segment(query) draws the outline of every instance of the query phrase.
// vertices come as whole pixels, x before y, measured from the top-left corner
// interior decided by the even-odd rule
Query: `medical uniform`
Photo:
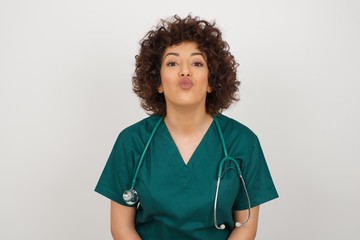
[[[217,223],[226,225],[225,230],[217,230],[214,225],[214,201],[219,163],[224,156],[224,152],[216,125],[214,120],[187,164],[185,164],[164,122],[160,124],[148,148],[137,178],[135,188],[139,195],[139,203],[137,212],[135,225],[137,231],[143,240],[162,239],[214,239],[219,240],[228,238],[234,226],[233,211],[248,209],[248,203],[234,164],[230,161],[226,162],[224,166],[225,172],[221,181],[218,198],[217,209]],[[226,144],[228,155],[236,159],[240,165],[247,188],[252,207],[259,205],[278,197],[277,193],[267,166],[258,138],[250,129],[238,122],[219,113],[216,117],[220,124]],[[95,191],[120,204],[127,206],[122,197],[124,191],[130,188],[134,173],[146,144],[155,125],[159,121],[159,116],[151,116],[121,131],[119,135],[97,185]]]

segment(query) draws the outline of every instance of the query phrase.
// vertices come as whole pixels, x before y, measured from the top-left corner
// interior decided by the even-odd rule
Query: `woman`
[[[142,40],[140,52],[136,59],[136,67],[133,79],[133,90],[140,97],[142,107],[150,113],[149,117],[127,128],[120,133],[95,190],[111,200],[111,232],[115,239],[255,239],[260,204],[278,197],[257,137],[253,132],[240,123],[221,114],[232,102],[236,101],[239,82],[236,78],[236,69],[238,65],[229,51],[228,45],[222,38],[220,30],[214,24],[189,15],[185,19],[175,16],[169,20],[164,20]]]

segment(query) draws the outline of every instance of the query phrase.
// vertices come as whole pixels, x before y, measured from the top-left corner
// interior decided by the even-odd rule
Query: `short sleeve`
[[[124,134],[120,133],[116,141],[109,157],[96,186],[95,191],[104,196],[118,203],[123,205],[128,206],[124,201],[122,197],[124,191],[130,188],[133,170],[134,166],[133,157],[131,154],[129,143],[125,143],[126,138]]]
[[[247,146],[249,147],[248,151],[244,154],[242,163],[241,168],[244,180],[250,199],[251,207],[254,207],[274,199],[278,197],[278,194],[274,184],[267,164],[259,141],[255,134],[247,140],[251,142]],[[241,190],[234,207],[234,210],[243,210],[248,208],[248,204],[245,192],[243,186],[241,186]]]

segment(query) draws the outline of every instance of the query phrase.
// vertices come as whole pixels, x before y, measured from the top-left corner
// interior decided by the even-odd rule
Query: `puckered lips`
[[[181,77],[178,85],[179,85],[180,88],[184,90],[189,90],[193,85],[193,83],[191,79],[187,77]]]

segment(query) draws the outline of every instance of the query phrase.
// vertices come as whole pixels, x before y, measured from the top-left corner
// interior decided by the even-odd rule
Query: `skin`
[[[248,223],[247,224],[240,227],[234,229],[228,239],[229,240],[253,240],[255,239],[257,230],[259,213],[259,206],[257,206],[250,209],[251,213],[251,217]],[[234,217],[235,221],[241,222],[245,222],[247,218],[248,214],[248,210],[244,210],[242,211],[234,211]]]
[[[160,73],[161,77],[161,85],[157,91],[164,93],[167,109],[167,114],[164,120],[185,164],[187,164],[193,153],[211,124],[213,118],[206,113],[205,104],[207,93],[212,91],[208,84],[208,74],[209,72],[205,58],[198,49],[196,44],[191,42],[167,48],[164,54]],[[191,89],[183,89],[181,86],[181,79],[184,77],[189,78],[192,84]]]
[[[214,119],[206,112],[205,103],[207,93],[212,92],[208,84],[208,74],[209,72],[205,56],[198,49],[196,43],[190,42],[185,42],[180,45],[169,47],[165,50],[160,73],[161,77],[161,84],[157,91],[164,93],[167,113],[164,119],[166,125],[186,165]],[[136,240],[141,239],[135,229],[135,222],[136,208],[124,206],[112,201],[111,204],[111,231],[115,240]],[[231,240],[251,240],[255,239],[258,222],[259,208],[258,206],[251,209],[251,218],[248,224],[234,229],[229,238]],[[246,222],[248,211],[234,211],[234,220],[241,222]],[[187,83],[190,82],[190,86],[181,84],[185,77]]]
[[[138,234],[135,229],[135,222],[136,208],[134,207],[127,207],[113,201],[111,201],[111,233],[113,237],[114,240],[141,240],[140,236]]]

